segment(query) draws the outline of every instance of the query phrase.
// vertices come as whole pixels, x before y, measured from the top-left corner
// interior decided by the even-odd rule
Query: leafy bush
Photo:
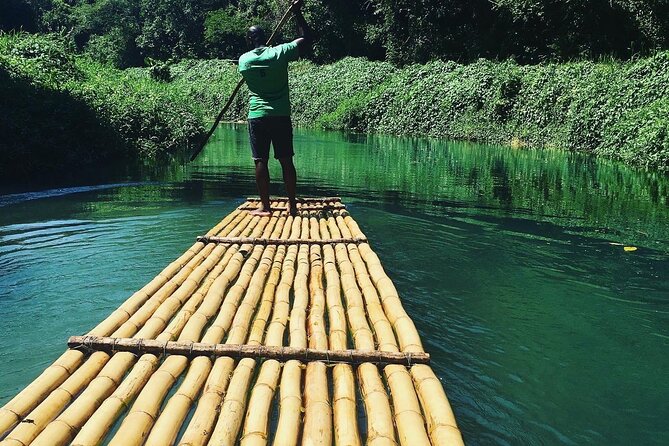
[[[416,135],[506,143],[517,140],[526,145],[558,147],[601,155],[669,172],[669,52],[659,52],[653,56],[628,62],[605,61],[599,62],[583,61],[522,66],[513,61],[497,62],[482,60],[467,65],[438,61],[398,68],[388,63],[349,57],[332,64],[319,66],[307,61],[292,64],[289,70],[294,123],[305,125],[315,125],[330,129]],[[222,60],[184,60],[169,66],[170,82],[156,81],[152,68],[134,68],[121,71],[82,56],[72,57],[67,39],[23,34],[0,35],[0,91],[4,99],[0,133],[11,136],[0,142],[0,166],[15,173],[68,167],[127,156],[155,158],[168,156],[192,145],[216,116],[240,79],[236,65]],[[241,120],[246,119],[248,91],[244,86],[224,119]]]
[[[246,51],[245,33],[248,27],[248,20],[239,14],[235,8],[229,7],[210,12],[207,15],[204,25],[204,39],[208,52],[211,57],[234,59]]]
[[[76,168],[96,166],[99,162],[131,158],[160,158],[188,148],[203,133],[205,120],[200,108],[194,106],[187,92],[170,88],[134,71],[119,71],[84,57],[73,58],[60,38],[22,34],[0,35],[0,71],[2,95],[0,133],[7,136],[0,142],[0,164],[4,180],[35,173],[56,175],[74,172]]]
[[[57,35],[47,38],[31,34],[22,33],[2,35],[0,42],[0,60],[8,71],[31,78],[32,82],[59,85],[71,79],[80,79],[82,74],[75,65],[75,61],[72,50],[67,40]]]
[[[607,61],[598,63],[586,61],[522,66],[510,61],[496,62],[482,60],[466,65],[439,61],[397,69],[387,64],[351,58],[324,67],[302,62],[291,67],[291,90],[295,122],[307,124],[314,123],[325,128],[357,131],[430,136],[504,143],[515,141],[539,147],[548,146],[593,153],[623,160],[633,164],[669,170],[669,150],[667,143],[669,80],[669,52],[660,52],[651,57],[626,63]]]

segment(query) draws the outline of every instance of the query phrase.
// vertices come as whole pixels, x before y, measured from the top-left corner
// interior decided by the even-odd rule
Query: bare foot
[[[268,210],[261,208],[258,209],[247,212],[250,213],[248,214],[255,216],[259,216],[263,217],[267,216],[271,216],[271,212]]]

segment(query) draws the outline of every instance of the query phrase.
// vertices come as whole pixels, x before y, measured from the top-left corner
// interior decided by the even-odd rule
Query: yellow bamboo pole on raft
[[[36,440],[34,444],[64,444],[70,441],[71,437],[96,408],[102,398],[109,394],[120,380],[124,372],[123,367],[114,368],[114,363],[108,364],[86,388],[76,401],[61,414],[56,421],[49,424]],[[134,361],[134,355],[122,355],[118,357],[128,361]],[[114,335],[124,336],[123,325]],[[177,329],[174,323],[167,330],[172,332]],[[229,223],[231,219],[226,219],[223,223]],[[233,224],[239,219],[234,218]],[[189,304],[195,299],[190,298]],[[129,326],[134,328],[134,323]],[[91,358],[97,355],[96,352]]]
[[[204,444],[209,440],[209,436],[214,428],[218,411],[222,401],[226,387],[219,386],[217,382],[210,377],[207,381],[204,393],[198,404],[195,412],[179,444],[184,445],[199,445]],[[218,368],[228,375],[231,373],[235,363],[229,358],[218,358],[214,365],[214,371]],[[233,332],[240,333],[238,329],[232,330],[227,342],[243,342],[239,336],[235,337]],[[235,387],[239,386],[239,378],[229,384]],[[290,226],[292,217],[289,217],[284,228]],[[240,369],[238,373],[239,377],[243,377],[245,370]],[[241,324],[236,321],[232,324],[236,327],[241,328]],[[261,323],[256,320],[255,325]]]
[[[334,440],[337,445],[359,446],[361,442],[357,422],[355,381],[353,367],[347,364],[336,364],[332,370],[333,386]],[[326,284],[326,299],[329,323],[329,344],[331,349],[346,349],[348,345],[348,338],[347,323],[344,308],[342,304],[340,279],[336,264],[334,249],[332,245],[325,245],[323,249]],[[329,237],[326,219],[320,219],[320,233],[323,238]]]
[[[227,368],[222,365],[226,364],[232,369],[231,361],[221,361],[218,370],[212,371],[213,364],[209,357],[198,357],[192,361],[186,377],[175,395],[170,399],[157,420],[146,441],[145,446],[173,444],[193,402],[210,373],[218,372],[213,376],[225,382],[223,389],[227,388],[229,373],[221,378],[221,372]],[[255,318],[248,344],[257,344],[262,338],[266,321],[272,306],[273,298],[273,291],[271,287],[276,281],[275,277],[279,274],[285,251],[285,247],[279,247],[274,260],[268,284],[263,293],[261,308]],[[291,216],[284,226],[280,221],[279,226],[283,225],[283,237],[290,229]],[[241,326],[241,322],[233,323],[233,331],[237,326]],[[206,335],[203,340],[208,339]]]
[[[363,363],[358,368],[358,378],[367,416],[367,445],[396,445],[395,433],[390,405],[387,394],[377,367],[369,363]],[[349,325],[356,348],[374,350],[375,346],[373,335],[368,323],[363,297],[358,286],[355,272],[348,256],[346,245],[338,243],[335,247],[335,254],[341,277],[342,288],[345,296]],[[328,230],[331,237],[340,238],[341,234],[334,219],[328,219]]]
[[[279,403],[279,418],[273,444],[280,445],[293,446],[297,444],[300,431],[302,396],[301,388],[302,372],[302,367],[300,362],[296,360],[285,362],[281,376]],[[266,345],[283,345],[284,332],[288,322],[290,310],[290,290],[292,289],[296,272],[296,263],[299,249],[299,245],[290,245],[287,250],[286,258],[282,267],[280,280],[276,290],[276,294],[272,320],[267,330]],[[302,218],[296,218],[293,223],[290,239],[308,237],[307,233],[303,231]]]
[[[221,412],[213,432],[211,436],[210,443],[220,445],[232,445],[236,442],[244,417],[246,406],[249,387],[251,383],[251,373],[255,370],[256,360],[244,359],[239,362],[230,382],[230,386],[221,407]],[[276,371],[277,361],[273,370],[269,370],[270,365],[270,361],[266,361],[265,370],[261,370],[263,379],[267,380],[271,380],[273,376],[278,374],[278,369]],[[259,414],[253,414],[249,422],[253,425],[262,424],[262,419],[254,423],[253,418]],[[264,397],[261,395],[256,397],[255,402],[260,404]],[[240,339],[230,339],[231,343],[238,343]],[[268,390],[273,394],[273,386]]]
[[[138,446],[143,444],[159,412],[164,397],[188,364],[188,358],[180,355],[170,355],[150,378],[146,386],[139,395],[115,436],[109,442],[109,446]],[[256,276],[264,278],[262,269],[253,272],[263,253],[263,247],[256,246],[243,268],[236,283],[228,293],[232,295],[237,289],[240,296],[249,286],[248,293],[256,293],[258,286]],[[263,232],[263,236],[279,236],[281,229],[276,223],[279,219],[273,215]],[[180,340],[194,341],[199,337],[202,326],[190,333],[183,332]],[[273,257],[273,247],[268,247],[265,251],[270,252],[269,256]],[[209,331],[220,332],[215,324]],[[230,313],[235,314],[236,306]]]
[[[137,394],[142,389],[152,372],[148,369],[135,367],[116,390],[112,396],[106,399],[81,428],[72,444],[96,444],[101,440],[125,407]],[[240,223],[240,227],[236,228],[235,231],[243,230],[248,231],[250,227],[255,227],[259,220],[255,219],[249,220],[247,215]],[[212,284],[206,295],[217,294],[217,284],[220,280],[220,276]],[[202,318],[198,318],[199,312],[195,312],[187,321],[192,325],[194,321],[200,323]],[[156,356],[144,356],[144,363],[153,363]],[[126,370],[131,364],[118,364],[122,370]],[[182,329],[189,332],[190,328],[187,326]],[[226,256],[232,262],[226,250]],[[118,353],[114,358],[121,357]],[[165,335],[171,337],[171,333]],[[260,225],[258,230],[262,230]],[[234,245],[230,250],[234,250]]]
[[[73,395],[77,395],[83,388],[89,395],[93,389],[100,390],[99,380],[92,385],[89,384],[96,374],[101,373],[107,384],[112,384],[118,381],[120,377],[109,371],[111,367],[101,370],[110,358],[106,353],[96,352],[86,362],[57,389],[50,394],[39,406],[28,415],[32,423],[22,423],[8,435],[7,441],[15,440],[22,444],[27,444],[34,440],[53,418],[59,414],[63,408],[72,401]],[[192,272],[192,267],[204,259],[207,254],[215,249],[210,246],[198,252],[181,271],[158,290],[153,297],[145,303],[149,306],[151,299],[162,300],[166,294],[179,284],[186,280],[186,273]],[[121,336],[133,333],[138,328],[133,318],[140,317],[140,321],[145,320],[148,313],[145,307],[141,308],[127,321],[120,326],[112,335]],[[52,432],[48,436],[51,444],[57,444],[58,434],[55,439]],[[59,430],[70,432],[73,428],[69,425]],[[144,332],[151,329],[144,326]],[[141,336],[141,330],[134,335]],[[234,217],[226,222],[234,221]],[[111,387],[107,386],[103,391]]]
[[[442,385],[430,367],[425,365],[416,365],[411,368],[410,373],[427,422],[428,431],[431,442],[435,445],[464,445],[463,440],[445,392]],[[415,326],[404,310],[396,290],[391,281],[386,274],[377,256],[371,249],[368,244],[361,244],[356,247],[367,266],[370,275],[378,291],[386,314],[393,327],[399,341],[402,351],[423,351],[421,342]],[[339,225],[348,228],[352,237],[363,237],[364,235],[357,224],[348,213],[335,211],[336,218]]]
[[[404,446],[430,446],[430,443],[414,386],[406,367],[399,365],[386,365],[383,370],[385,377],[391,392],[395,424],[400,442]],[[399,352],[398,345],[390,323],[383,310],[378,293],[372,281],[356,244],[347,244],[347,250],[363,295],[368,316],[371,322],[381,351]],[[340,219],[338,227],[344,237],[350,236],[350,230]],[[331,216],[329,221],[335,220]]]
[[[330,403],[326,364],[319,361],[312,361],[307,364],[305,378],[304,396],[305,404],[305,413],[302,440],[302,445],[330,445],[332,441],[332,409]],[[308,318],[309,342],[309,348],[326,349],[328,345],[324,319],[325,307],[325,295],[323,285],[323,266],[321,245],[309,245],[310,269],[309,283],[310,309]],[[313,216],[309,219],[310,229],[310,238],[314,240],[320,240],[320,234],[318,220]]]
[[[256,382],[251,392],[241,442],[242,446],[255,445],[262,445],[267,444],[269,416],[272,401],[277,385],[281,369],[280,363],[275,360],[270,360],[263,363]],[[271,272],[263,293],[263,299],[254,324],[252,328],[253,332],[248,343],[252,345],[258,345],[262,343],[264,332],[264,322],[268,320],[274,301],[279,299],[279,293],[275,294],[282,271],[283,262],[286,257],[286,246],[279,246]],[[266,345],[278,346],[282,344],[283,332],[274,331],[272,338],[266,338]],[[287,231],[282,234],[283,239],[288,238],[293,230],[292,224],[286,226]],[[263,322],[262,326],[256,325],[259,320]],[[299,237],[299,232],[294,235]]]
[[[255,318],[250,335],[249,342],[258,342],[258,335],[262,340],[262,334],[264,331],[264,325],[267,318],[267,314],[271,308],[267,308],[266,302],[269,284],[263,291],[263,283],[270,272],[270,276],[269,285],[274,281],[271,278],[270,268],[281,256],[283,250],[277,250],[276,246],[265,249],[259,266],[254,274],[243,301],[239,306],[236,313],[228,336],[227,343],[240,343],[244,342],[249,334],[249,328],[252,316],[261,296],[265,309],[261,308]],[[283,228],[282,233],[287,235],[287,232],[290,228],[289,224],[284,224],[285,218],[282,217],[278,229]],[[232,389],[238,386],[240,374],[238,372],[238,379],[231,383]],[[244,368],[243,372],[248,371]],[[157,440],[156,444],[160,444]]]
[[[219,368],[228,379],[234,367],[234,362],[229,358],[218,358],[214,365],[214,369],[207,381],[204,392],[198,403],[196,410],[179,444],[181,446],[198,446],[207,444],[216,421],[227,387],[227,383],[220,386],[213,373]],[[275,337],[282,338],[286,320],[282,324],[276,320],[281,312],[285,311],[285,317],[287,321],[289,304],[288,293],[292,284],[292,277],[288,278],[289,273],[292,269],[294,275],[294,264],[297,250],[297,246],[288,247],[286,258],[283,263],[281,280],[277,288],[277,301],[274,307],[274,315],[268,329],[267,337],[271,339]],[[290,224],[290,216],[286,224],[291,227],[291,233],[299,236],[300,218],[294,218]],[[285,295],[285,302],[279,297]]]
[[[229,388],[222,405],[220,414],[209,443],[219,445],[235,445],[244,417],[248,389],[251,383],[251,373],[255,370],[256,360],[242,359],[232,377]],[[265,361],[264,370],[261,370],[262,376],[266,383],[264,390],[261,394],[256,394],[253,403],[261,406],[269,405],[271,398],[267,401],[267,397],[273,395],[275,385],[269,385],[271,380],[278,376],[278,361]],[[248,412],[247,427],[248,431],[262,430],[264,419],[262,413]],[[249,436],[249,441],[253,441],[254,436]],[[275,342],[280,342],[279,338],[271,340]],[[235,338],[233,342],[239,342]],[[256,420],[257,416],[261,418]]]
[[[69,350],[62,355],[37,378],[0,409],[0,438],[7,434],[9,430],[25,417],[58,386],[74,373],[84,359],[83,351]],[[161,271],[157,276],[141,289],[136,292],[88,334],[97,336],[109,336],[136,313],[146,301],[147,301],[179,273],[183,268],[205,245],[201,243],[196,243],[177,259]],[[229,215],[222,223],[228,223],[242,213],[238,211]]]
[[[55,422],[51,423],[40,436],[36,439],[34,444],[65,444],[69,442],[82,424],[87,420],[100,403],[113,389],[123,376],[124,372],[135,360],[134,355],[118,354],[113,357],[118,358],[110,363],[84,391],[71,406],[62,413]],[[164,339],[170,339],[174,333],[178,333],[183,326],[183,321],[187,318],[181,315],[184,311],[183,309],[160,336]],[[196,307],[203,287],[189,299],[184,308]],[[123,390],[117,389],[117,396]],[[193,309],[185,310],[192,313]]]
[[[296,299],[291,313],[290,338],[290,346],[302,348],[306,346],[306,331],[304,327],[308,292],[306,288],[308,273],[308,248],[304,245],[291,245],[288,251],[286,267],[282,269],[281,281],[278,286],[274,314],[267,333],[266,344],[270,346],[281,346],[288,315],[290,285],[294,282]],[[254,387],[249,404],[242,442],[245,446],[251,444],[266,444],[268,434],[267,429],[268,416],[278,377],[278,362],[272,360],[264,362],[259,377],[263,379]],[[299,400],[295,411],[295,391],[299,394],[301,367],[297,360],[289,361],[284,368],[279,424],[276,436],[282,440],[275,440],[275,444],[295,445],[299,432]],[[291,239],[308,237],[308,219],[297,217],[292,225]],[[294,265],[297,248],[298,266],[296,273]],[[294,394],[286,396],[286,391]]]

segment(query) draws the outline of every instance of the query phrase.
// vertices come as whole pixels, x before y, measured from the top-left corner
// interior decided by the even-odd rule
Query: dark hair
[[[264,45],[266,40],[265,35],[265,31],[260,26],[254,25],[249,28],[246,36],[249,41],[256,45]]]

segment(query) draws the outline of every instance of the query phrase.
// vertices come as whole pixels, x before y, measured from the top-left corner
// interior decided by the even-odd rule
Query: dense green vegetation
[[[481,60],[467,65],[438,61],[399,68],[389,63],[350,57],[325,66],[303,61],[290,67],[294,120],[300,125],[315,125],[329,129],[442,137],[535,146],[548,146],[597,154],[643,166],[669,171],[669,52],[660,52],[653,56],[631,62],[578,62],[531,65]],[[66,40],[23,34],[0,37],[0,91],[4,98],[0,131],[6,136],[0,143],[0,164],[5,180],[36,172],[60,176],[84,166],[120,159],[159,158],[188,150],[194,145],[231,91],[238,78],[235,64],[218,60],[185,60],[175,64],[119,70],[100,64],[86,55],[73,57]],[[232,120],[244,120],[246,112],[246,93],[244,89],[226,118]]]
[[[348,59],[320,69],[310,66],[295,70],[294,95],[298,118],[307,123],[314,119],[325,128],[384,133],[420,135],[536,146],[548,146],[592,153],[622,160],[632,164],[669,170],[669,52],[661,52],[652,57],[631,62],[577,62],[524,66],[509,61],[500,63],[482,60],[466,65],[438,61],[394,70],[384,63]],[[308,72],[329,73],[336,71],[337,75],[324,75],[318,84]],[[315,104],[320,107],[320,115],[310,110],[314,103],[312,97],[330,99]],[[357,73],[377,73],[376,77],[363,78]]]
[[[76,176],[79,169],[117,160],[135,159],[139,156],[155,158],[188,146],[202,131],[204,118],[201,110],[180,90],[168,87],[163,83],[104,66],[86,57],[74,57],[64,41],[32,35],[0,35],[0,97],[4,98],[0,106],[0,176],[5,180],[19,179],[28,174],[48,175],[53,177]]]
[[[603,155],[637,165],[669,170],[669,8],[666,0],[472,0],[353,0],[349,2],[307,1],[304,10],[322,36],[309,61],[297,63],[290,68],[295,122],[332,129],[444,137],[563,148]],[[24,30],[39,34],[12,33],[0,35],[1,131],[10,136],[0,141],[0,168],[8,178],[43,171],[58,176],[78,168],[115,160],[164,157],[193,147],[239,78],[235,66],[225,59],[235,59],[245,50],[243,32],[251,22],[271,28],[290,2],[277,0],[9,0],[0,3],[0,30]],[[246,111],[244,90],[227,117],[242,120]],[[288,25],[280,39],[291,39],[293,31]]]
[[[306,17],[318,26],[322,38],[314,56],[320,61],[332,61],[347,56],[364,56],[402,64],[444,59],[470,62],[482,57],[497,59],[512,58],[522,63],[583,57],[614,56],[624,58],[669,46],[669,8],[666,0],[353,0],[346,2],[331,0],[305,2]],[[289,0],[4,0],[0,8],[0,29],[25,29],[68,34],[78,49],[122,67],[142,65],[147,57],[162,60],[189,58],[236,58],[245,46],[238,33],[254,21],[270,27],[290,4]]]

